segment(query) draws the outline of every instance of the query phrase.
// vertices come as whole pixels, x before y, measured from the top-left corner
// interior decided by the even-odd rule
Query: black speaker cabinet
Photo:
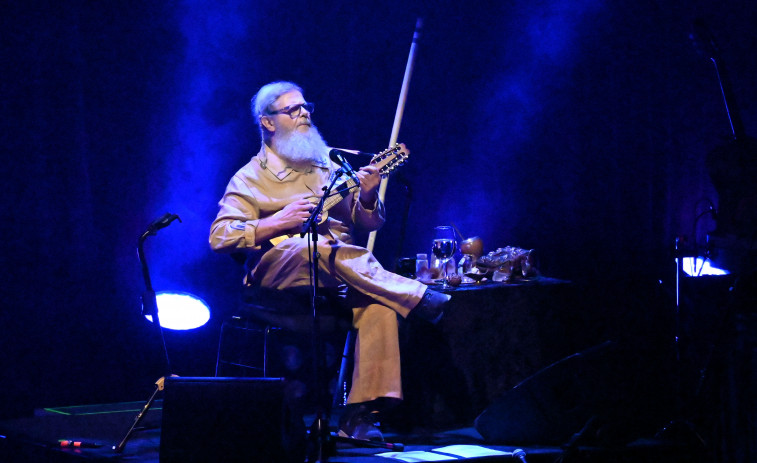
[[[575,434],[580,432],[592,417],[601,414],[609,396],[614,394],[604,370],[597,365],[596,359],[605,360],[607,346],[600,346],[591,351],[574,354],[546,367],[517,385],[498,398],[475,419],[475,428],[486,441],[510,444],[558,445],[567,442]]]
[[[293,416],[284,403],[284,381],[279,378],[170,377],[165,379],[160,446],[160,463],[178,463],[222,461],[227,462],[277,462],[304,461],[305,427],[301,417]]]

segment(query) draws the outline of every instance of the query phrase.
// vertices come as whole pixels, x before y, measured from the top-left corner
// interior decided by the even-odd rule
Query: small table
[[[509,282],[484,282],[477,284],[465,284],[446,291],[453,296],[440,324],[410,323],[401,325],[402,365],[407,420],[419,425],[444,426],[463,423],[468,424],[497,397],[546,366],[590,345],[592,341],[581,335],[587,314],[581,308],[581,299],[574,285],[568,281],[540,276],[531,279]],[[441,290],[441,285],[431,285],[432,289]]]

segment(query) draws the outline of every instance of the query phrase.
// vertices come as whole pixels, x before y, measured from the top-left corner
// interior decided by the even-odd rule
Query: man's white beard
[[[312,164],[328,164],[328,148],[326,143],[315,126],[310,126],[309,130],[305,132],[294,131],[271,138],[271,148],[284,160],[292,167],[296,168],[300,168],[308,166]]]

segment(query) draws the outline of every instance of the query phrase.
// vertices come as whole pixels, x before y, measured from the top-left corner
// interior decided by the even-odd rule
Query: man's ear
[[[274,132],[275,130],[275,126],[271,118],[267,116],[261,116],[260,120],[261,124],[262,127],[270,132]]]

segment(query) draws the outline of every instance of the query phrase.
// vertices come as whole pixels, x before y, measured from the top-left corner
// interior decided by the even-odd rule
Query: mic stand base
[[[404,452],[404,444],[400,443],[392,443],[380,441],[373,441],[343,436],[329,431],[329,422],[324,416],[319,413],[312,424],[308,432],[308,442],[310,446],[307,459],[307,463],[323,463],[327,462],[329,457],[336,454],[336,443],[348,444],[360,448],[375,448],[398,452]]]
[[[156,385],[155,389],[143,407],[136,416],[132,425],[124,437],[119,444],[113,447],[113,450],[117,453],[122,453],[128,441],[145,415],[152,405],[158,393],[164,389],[165,377],[160,377],[155,384]]]
[[[319,412],[311,426],[308,432],[308,441],[309,447],[307,461],[309,463],[320,463],[327,462],[329,457],[336,453],[334,442],[331,438],[328,419]]]

